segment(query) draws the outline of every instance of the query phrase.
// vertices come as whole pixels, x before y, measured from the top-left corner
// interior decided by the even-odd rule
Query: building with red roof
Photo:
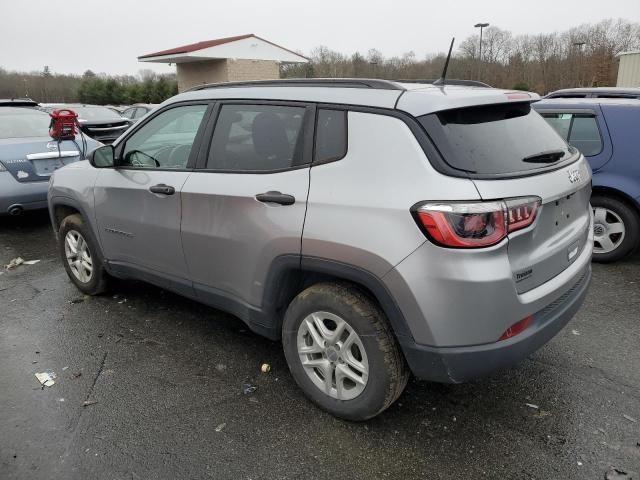
[[[236,36],[204,41],[147,54],[137,57],[140,62],[148,62],[175,64],[177,69],[178,89],[182,91],[201,84],[234,81],[279,79],[279,65],[285,63],[307,63],[308,59],[300,54],[252,34]]]

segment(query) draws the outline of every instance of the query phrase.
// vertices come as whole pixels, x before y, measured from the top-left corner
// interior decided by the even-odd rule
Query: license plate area
[[[517,291],[521,294],[530,290],[553,278],[571,265],[580,257],[588,240],[590,212],[589,205],[590,189],[586,187],[544,203],[541,208],[534,229],[510,236],[508,248],[514,281]]]
[[[556,200],[548,205],[552,211],[554,226],[556,230],[561,230],[571,223],[577,218],[584,214],[584,206],[578,191]]]
[[[77,161],[80,155],[72,156],[68,155],[63,157],[53,158],[36,159],[30,160],[35,174],[41,177],[47,177],[53,174],[54,171],[66,165]]]
[[[56,170],[64,166],[60,158],[55,159],[46,159],[32,160],[31,162],[36,175],[41,176],[49,176]]]

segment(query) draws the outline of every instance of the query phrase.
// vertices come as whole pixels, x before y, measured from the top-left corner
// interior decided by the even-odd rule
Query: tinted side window
[[[596,118],[593,116],[575,116],[573,120],[569,137],[569,143],[574,146],[586,156],[593,156],[599,154],[602,150],[602,142]]]
[[[621,98],[632,99],[636,99],[639,97],[638,96],[630,94],[597,94],[599,95],[594,95],[594,97],[599,98]]]
[[[214,132],[206,168],[227,171],[268,171],[289,168],[303,163],[305,107],[266,105],[223,105],[220,110]]]
[[[542,115],[547,121],[558,133],[563,139],[567,140],[569,135],[569,131],[571,126],[572,115],[564,113],[541,113]]]
[[[347,151],[347,112],[335,110],[318,109],[315,148],[315,162],[324,162],[338,160],[344,157]]]
[[[199,127],[208,105],[188,105],[174,108],[164,111],[146,123],[127,140],[122,153],[122,159],[119,163],[120,166],[127,166],[151,168],[185,168]]]

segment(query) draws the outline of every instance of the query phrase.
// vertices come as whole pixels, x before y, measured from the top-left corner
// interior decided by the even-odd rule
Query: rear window
[[[575,150],[569,146],[541,116],[532,109],[529,102],[499,104],[450,110],[418,117],[420,122],[429,134],[442,154],[446,163],[453,168],[475,174],[488,175],[522,173],[563,162],[574,156]]]
[[[90,121],[95,120],[100,121],[104,120],[121,121],[122,117],[111,110],[107,108],[99,106],[71,106],[67,107],[59,107],[62,108],[68,108],[78,114],[79,120],[86,120]]]
[[[0,138],[4,139],[9,138],[44,137],[49,136],[50,116],[37,110],[29,110],[25,108],[24,112],[14,113],[4,113],[0,111]]]
[[[223,171],[270,171],[290,168],[303,164],[304,126],[305,107],[270,105],[235,105],[230,104],[222,106],[216,123],[206,168]]]

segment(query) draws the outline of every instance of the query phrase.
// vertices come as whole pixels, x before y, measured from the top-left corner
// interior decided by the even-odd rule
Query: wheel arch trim
[[[67,207],[76,210],[87,224],[88,231],[98,250],[101,259],[103,259],[103,263],[108,271],[108,262],[104,261],[105,259],[100,241],[99,236],[95,230],[95,223],[82,204],[75,199],[67,196],[57,195],[49,198],[49,214],[52,228],[56,237],[59,242],[58,233],[59,225],[56,213],[56,207]]]
[[[263,294],[262,310],[264,314],[264,319],[271,324],[271,328],[281,329],[283,314],[282,310],[300,291],[300,283],[307,276],[314,274],[351,282],[367,290],[378,303],[389,320],[395,335],[406,340],[413,340],[411,332],[402,312],[388,289],[380,278],[365,269],[352,265],[319,257],[291,255],[282,255],[273,261],[268,274]]]

